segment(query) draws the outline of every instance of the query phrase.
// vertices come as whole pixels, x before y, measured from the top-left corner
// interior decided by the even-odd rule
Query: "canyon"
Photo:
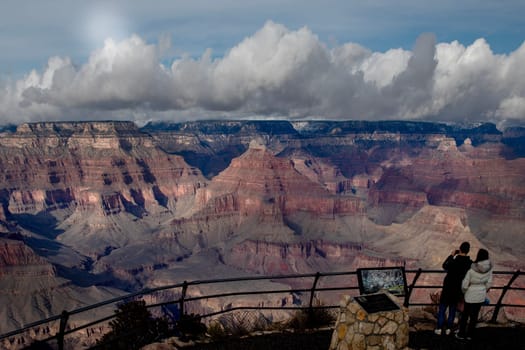
[[[29,123],[3,129],[0,133],[0,275],[2,314],[0,334],[54,314],[137,290],[190,280],[263,274],[269,275],[326,271],[345,271],[363,267],[401,265],[411,268],[441,269],[442,260],[464,240],[471,242],[473,256],[479,247],[488,248],[497,270],[512,270],[525,268],[525,128],[498,130],[494,124],[458,125],[425,122],[305,121],[218,120],[174,123],[156,122],[139,127],[132,122],[114,121]]]

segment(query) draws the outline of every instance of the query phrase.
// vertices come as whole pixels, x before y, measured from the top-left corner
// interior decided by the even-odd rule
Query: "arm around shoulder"
[[[465,276],[462,281],[462,290],[464,294],[467,290],[470,284],[470,270],[468,270]]]

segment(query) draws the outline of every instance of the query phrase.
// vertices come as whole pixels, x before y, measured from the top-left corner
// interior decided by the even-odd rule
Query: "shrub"
[[[187,337],[191,339],[195,339],[203,336],[206,332],[206,327],[201,321],[201,316],[197,314],[185,314],[181,316],[180,320],[176,322],[176,329],[180,332],[183,337]]]
[[[213,340],[221,340],[227,338],[229,334],[226,331],[220,322],[216,321],[212,321],[209,325],[207,331],[208,336]]]
[[[438,291],[437,292],[429,294],[431,302],[432,305],[426,307],[425,310],[426,311],[436,316],[437,318],[439,304],[441,293],[442,292]]]
[[[142,300],[138,300],[120,304],[117,307],[115,319],[109,322],[111,331],[104,335],[97,343],[97,348],[108,349],[138,349],[146,345],[165,337],[169,335],[170,331],[168,322],[162,318],[154,318],[146,307],[146,303]]]
[[[264,330],[268,328],[269,322],[261,313],[257,313],[246,311],[242,311],[240,312],[231,312],[227,314],[220,317],[219,321],[225,332],[226,333],[235,336],[241,336],[246,335],[255,331]]]
[[[328,308],[324,308],[320,301],[316,301],[315,305],[311,308],[303,309],[298,310],[290,320],[288,321],[287,326],[289,328],[299,330],[310,329],[314,329],[326,326],[332,325],[335,321],[336,317]]]

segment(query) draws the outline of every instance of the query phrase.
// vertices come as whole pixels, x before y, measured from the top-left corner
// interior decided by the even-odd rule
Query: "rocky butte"
[[[498,270],[525,269],[525,129],[514,128],[501,131],[491,124],[463,126],[421,122],[307,121],[205,121],[181,123],[151,123],[141,128],[130,122],[52,122],[23,124],[0,133],[0,301],[3,307],[0,329],[3,333],[42,318],[130,291],[188,280],[255,274],[305,273],[319,271],[352,270],[361,267],[405,264],[408,268],[439,268],[444,258],[465,239],[471,242],[474,253],[481,246],[489,249]],[[282,303],[269,297],[268,303]]]

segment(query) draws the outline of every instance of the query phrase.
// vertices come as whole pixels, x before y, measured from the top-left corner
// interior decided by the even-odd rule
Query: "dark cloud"
[[[480,39],[466,47],[456,42],[437,44],[433,34],[423,34],[418,38],[412,50],[395,49],[384,52],[374,52],[357,44],[327,45],[305,26],[295,31],[270,21],[254,34],[244,39],[219,58],[214,58],[210,49],[199,58],[182,56],[165,65],[166,41],[154,45],[135,35],[121,41],[107,40],[102,48],[95,50],[84,64],[77,66],[68,58],[52,57],[42,72],[33,71],[22,79],[4,84],[4,92],[0,97],[0,117],[5,122],[47,119],[100,118],[134,118],[139,122],[149,119],[187,119],[193,116],[214,117],[264,116],[293,118],[390,119],[489,120],[503,124],[508,119],[525,121],[525,44],[507,56],[494,54],[485,40]]]

